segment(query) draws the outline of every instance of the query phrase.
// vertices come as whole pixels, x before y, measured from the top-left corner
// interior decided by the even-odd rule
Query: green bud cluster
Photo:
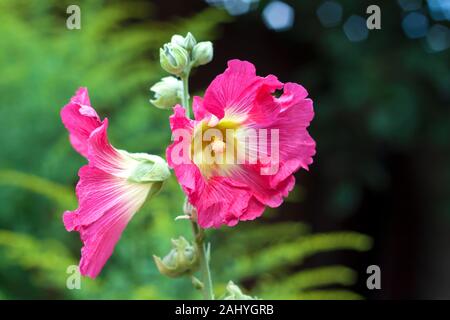
[[[182,90],[182,86],[181,81],[176,78],[177,77],[182,78],[188,76],[192,68],[207,64],[213,59],[213,44],[209,41],[198,42],[189,31],[186,36],[174,35],[171,37],[171,41],[163,45],[160,49],[160,63],[162,68],[167,72],[175,77],[167,77],[164,78],[149,89],[154,93],[154,98],[149,101],[160,109],[168,109],[181,102]]]
[[[204,65],[210,62],[213,57],[213,47],[212,42],[208,41],[198,42],[192,34],[189,31],[185,37],[176,34],[171,37],[171,42],[164,45],[160,52],[163,56],[160,61],[165,61],[164,66],[161,62],[162,67],[168,72],[178,76],[183,76],[182,72],[191,71],[189,70],[181,70],[178,68],[172,68],[166,64],[166,60],[170,59],[169,57],[176,55],[177,61],[172,61],[174,65],[180,66],[186,63],[185,58],[187,55],[188,59],[187,65],[183,65],[188,68]],[[170,54],[170,50],[165,49],[166,46],[176,48],[183,53],[177,52],[173,54]]]

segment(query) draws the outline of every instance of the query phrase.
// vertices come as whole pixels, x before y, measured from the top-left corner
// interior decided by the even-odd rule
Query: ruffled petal
[[[85,157],[87,157],[88,152],[87,141],[92,132],[101,125],[101,121],[95,110],[91,107],[87,89],[85,88],[79,88],[76,94],[71,100],[61,111],[61,116],[63,124],[69,132],[69,138],[72,145],[75,150]]]
[[[202,189],[194,191],[189,198],[190,202],[196,207],[198,215],[198,222],[201,227],[206,228],[213,227],[217,228],[224,224],[230,226],[236,225],[248,207],[252,194],[248,188],[244,186],[238,186],[227,178],[221,177],[215,177],[210,179],[202,185]]]
[[[196,190],[196,182],[201,174],[198,168],[190,159],[188,152],[190,152],[189,147],[193,129],[194,122],[186,117],[184,108],[178,105],[174,107],[174,113],[169,118],[174,140],[172,144],[166,149],[166,158],[170,167],[174,169],[176,177],[186,194],[190,194],[192,190]]]
[[[253,102],[260,87],[265,85],[269,87],[280,87],[281,85],[273,74],[265,78],[256,76],[255,66],[249,62],[237,60],[230,60],[227,68],[224,73],[216,77],[209,86],[206,91],[203,103],[204,108],[220,119],[224,117],[225,113],[228,115],[233,115],[245,117],[253,106]]]
[[[288,84],[288,91],[280,97],[283,105],[283,109],[278,116],[276,120],[266,129],[279,129],[279,169],[277,173],[273,175],[270,183],[271,187],[275,187],[279,182],[284,180],[289,176],[301,168],[308,170],[309,165],[313,162],[312,158],[316,152],[316,143],[309,134],[307,130],[314,116],[313,103],[311,99],[305,99],[307,92],[302,86],[295,84]]]

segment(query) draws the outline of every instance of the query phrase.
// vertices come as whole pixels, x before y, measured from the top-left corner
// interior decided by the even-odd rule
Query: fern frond
[[[259,295],[268,299],[285,295],[279,293],[289,293],[294,294],[300,291],[304,291],[326,286],[337,285],[349,286],[355,283],[357,276],[356,272],[350,268],[343,266],[338,265],[334,266],[328,266],[315,268],[301,271],[289,276],[274,280],[262,282],[255,290]]]
[[[363,234],[352,232],[335,232],[331,233],[325,233],[306,236],[291,242],[279,244],[265,248],[266,249],[255,254],[243,256],[239,258],[235,266],[236,268],[232,273],[245,277],[250,275],[254,275],[269,271],[276,268],[285,267],[296,264],[300,264],[306,258],[318,253],[339,250],[346,250],[365,251],[370,249],[372,244],[371,238]]]

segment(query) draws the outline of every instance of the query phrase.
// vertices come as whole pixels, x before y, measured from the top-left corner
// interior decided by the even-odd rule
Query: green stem
[[[209,263],[209,254],[206,253],[205,236],[204,232],[194,219],[191,219],[196,248],[199,256],[200,265],[201,279],[203,286],[202,290],[204,298],[207,300],[214,300],[214,297],[212,281]],[[183,87],[182,104],[186,111],[186,116],[190,118],[189,88],[189,70],[181,78]],[[191,214],[191,218],[193,218],[192,213]]]
[[[209,256],[206,251],[205,236],[204,232],[195,221],[191,220],[192,224],[192,227],[195,239],[196,248],[199,255],[200,264],[201,278],[203,285],[202,291],[205,299],[208,300],[214,300],[214,297],[212,281],[209,263]]]
[[[190,118],[190,105],[189,98],[190,100],[189,91],[189,72],[188,72],[183,76],[181,78],[183,87],[182,104],[183,106],[186,110],[186,114],[187,118]]]

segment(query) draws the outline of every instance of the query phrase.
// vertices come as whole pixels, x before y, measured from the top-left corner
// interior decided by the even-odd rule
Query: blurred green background
[[[60,109],[80,86],[88,86],[92,104],[100,115],[110,119],[110,139],[117,148],[163,155],[170,138],[167,113],[149,105],[149,87],[164,75],[158,63],[158,48],[174,34],[190,31],[200,40],[213,40],[215,45],[215,60],[192,75],[192,89],[200,94],[213,78],[224,70],[228,59],[237,58],[253,61],[260,75],[275,74],[283,81],[299,82],[306,87],[315,103],[316,116],[311,127],[311,134],[317,142],[318,151],[309,173],[299,172],[296,188],[284,204],[276,210],[267,210],[262,219],[208,232],[212,245],[212,268],[217,294],[223,294],[228,279],[237,282],[248,292],[266,299],[450,298],[450,277],[446,271],[450,265],[450,138],[449,7],[433,7],[438,1],[264,1],[251,0],[221,1],[48,1],[1,0],[0,9],[0,299],[149,299],[200,298],[188,279],[167,279],[157,273],[151,254],[165,255],[170,247],[169,239],[191,233],[188,222],[173,220],[181,211],[183,196],[174,178],[132,220],[102,273],[95,281],[83,277],[80,291],[66,289],[67,267],[78,262],[81,244],[77,233],[66,233],[61,220],[63,210],[77,208],[74,193],[78,170],[86,161],[71,148],[59,115]],[[370,3],[381,7],[382,29],[369,31],[360,26]],[[366,267],[372,264],[380,265],[382,273],[382,290],[371,291],[366,288]],[[67,30],[66,25],[66,7],[72,4],[81,6],[82,30]]]

